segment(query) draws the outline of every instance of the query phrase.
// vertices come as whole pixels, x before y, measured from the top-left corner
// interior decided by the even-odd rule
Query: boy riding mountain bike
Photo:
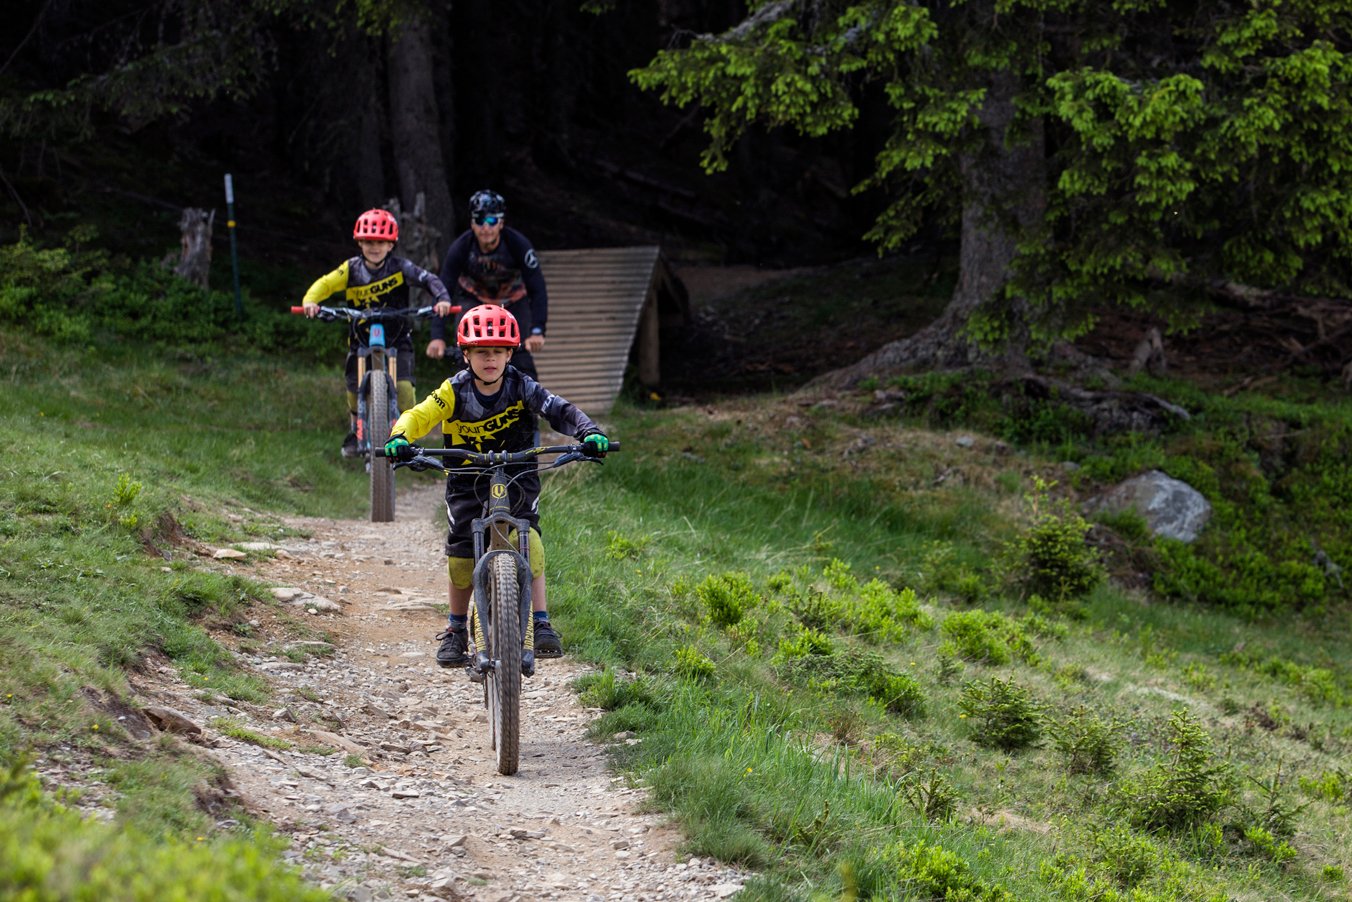
[[[480,452],[522,450],[533,447],[539,417],[544,417],[556,431],[582,441],[594,456],[605,456],[610,441],[585,413],[509,363],[521,340],[519,325],[510,312],[496,305],[484,304],[464,312],[457,330],[457,343],[469,364],[415,406],[403,412],[395,424],[385,448],[386,457],[407,460],[414,456],[410,443],[440,425],[448,447],[464,446]],[[438,635],[437,663],[445,668],[468,663],[468,611],[472,593],[473,557],[472,521],[482,513],[484,482],[476,473],[457,473],[454,464],[448,471],[445,493],[449,528],[444,551],[448,557],[449,613],[447,629]],[[517,466],[508,491],[513,515],[530,523],[529,543],[535,656],[542,658],[562,655],[561,640],[549,621],[546,599],[543,544],[540,536],[538,506],[540,478],[533,462]]]
[[[391,255],[398,238],[398,224],[392,214],[382,209],[372,209],[360,214],[352,232],[361,253],[345,261],[335,270],[315,281],[306,293],[302,302],[306,317],[317,317],[322,302],[341,299],[345,306],[368,309],[405,309],[411,306],[414,285],[434,296],[436,314],[444,317],[453,311],[449,293],[440,278],[406,259]],[[397,394],[399,410],[407,410],[415,404],[414,359],[411,323],[405,320],[386,323],[387,344],[396,350],[398,373]],[[350,430],[342,445],[343,456],[350,457],[359,453],[356,423],[358,407],[357,351],[368,342],[369,325],[352,323],[345,366],[345,378]]]

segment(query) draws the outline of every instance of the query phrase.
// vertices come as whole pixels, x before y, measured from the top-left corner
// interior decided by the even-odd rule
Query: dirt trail
[[[663,900],[724,898],[736,892],[746,876],[705,859],[678,857],[679,835],[659,817],[638,811],[644,795],[608,770],[604,750],[584,735],[596,712],[582,708],[569,685],[585,668],[568,658],[543,662],[524,688],[521,767],[512,778],[495,773],[481,686],[435,665],[433,636],[443,623],[445,587],[440,486],[421,483],[401,495],[395,524],[306,518],[286,521],[308,535],[225,565],[280,587],[281,613],[264,610],[252,624],[253,635],[237,645],[240,662],[274,684],[274,702],[265,708],[202,696],[171,680],[169,667],[136,683],[145,702],[174,708],[205,730],[204,745],[226,768],[245,805],[292,839],[291,856],[310,878],[349,899],[531,900]],[[291,745],[272,749],[223,735],[228,722]],[[295,639],[297,617],[332,642]]]

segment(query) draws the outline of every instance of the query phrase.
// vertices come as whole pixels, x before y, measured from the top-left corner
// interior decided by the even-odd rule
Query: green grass
[[[1343,653],[1350,617],[1341,607],[1303,618],[1242,618],[1197,606],[1153,603],[1105,584],[1067,606],[1029,606],[991,571],[1023,512],[1015,490],[1031,482],[1037,460],[1014,482],[998,478],[1010,462],[965,454],[966,487],[936,486],[930,476],[945,446],[914,441],[911,454],[897,454],[897,427],[821,422],[843,442],[868,433],[875,441],[848,459],[797,449],[775,398],[703,411],[620,413],[612,433],[627,443],[602,471],[556,479],[542,506],[550,554],[552,611],[574,650],[608,668],[583,686],[585,697],[608,710],[595,728],[598,737],[632,729],[643,742],[616,746],[617,759],[687,828],[690,851],[765,869],[747,898],[905,897],[918,891],[973,893],[972,898],[1333,899],[1345,897],[1350,813],[1337,775],[1352,747],[1352,712],[1342,699],[1352,675]],[[1196,719],[1236,778],[1229,802],[1178,829],[1121,828],[1146,803],[1143,780],[1169,766],[1171,718],[1181,709]],[[963,688],[992,677],[1025,687],[1041,712],[1044,738],[1029,748],[1008,753],[981,741],[961,708]],[[966,566],[983,580],[986,607],[1012,653],[962,655],[943,626],[975,612],[928,570]],[[854,626],[875,574],[897,587],[915,586],[929,619],[894,633]],[[920,687],[922,712],[891,713],[836,661],[873,655]],[[836,611],[825,656],[788,667],[775,653],[820,610]],[[1120,724],[1122,743],[1100,748],[1109,776],[1074,766],[1050,736],[1095,736],[1105,723]],[[956,798],[945,818],[927,820],[924,800],[948,785]],[[725,587],[712,595],[699,588],[720,573]],[[1265,840],[1263,824],[1282,826]]]

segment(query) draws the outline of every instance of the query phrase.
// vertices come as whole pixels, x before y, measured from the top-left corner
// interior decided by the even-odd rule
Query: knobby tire
[[[390,430],[388,382],[382,361],[379,370],[373,367],[369,374],[369,393],[368,397],[369,435],[372,452],[370,458],[370,478],[371,522],[393,522],[395,513],[395,481],[394,472],[387,459],[375,457],[375,449],[384,447],[389,437]]]
[[[486,683],[498,772],[504,776],[517,773],[519,764],[522,637],[519,612],[520,597],[515,556],[508,554],[498,554],[493,557],[489,573],[490,633],[490,655],[496,662],[495,668],[488,674]]]

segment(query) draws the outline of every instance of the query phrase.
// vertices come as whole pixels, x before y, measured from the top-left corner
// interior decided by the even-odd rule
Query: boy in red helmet
[[[484,304],[465,311],[457,329],[457,342],[468,364],[395,422],[385,449],[387,457],[398,458],[413,441],[440,425],[448,447],[467,446],[476,451],[518,451],[533,447],[538,417],[543,416],[555,430],[591,445],[594,453],[602,457],[609,448],[608,439],[586,414],[509,363],[521,340],[518,323],[510,312],[496,305]],[[445,668],[467,664],[467,617],[472,588],[472,520],[481,515],[487,482],[472,474],[457,474],[453,468],[446,478],[446,503],[449,528],[445,546],[450,583],[448,628],[435,638],[442,640],[435,659]],[[540,659],[562,655],[561,640],[548,619],[544,571],[544,551],[539,531],[538,499],[541,482],[535,464],[522,464],[509,487],[513,516],[529,521],[535,653]]]
[[[445,316],[453,309],[448,291],[439,277],[391,253],[398,239],[398,225],[393,215],[382,209],[371,209],[360,215],[354,225],[353,236],[361,253],[343,262],[338,268],[314,282],[303,298],[304,313],[311,318],[318,314],[320,304],[326,301],[353,308],[402,309],[412,306],[413,285],[426,290],[434,297],[437,315]],[[397,355],[397,400],[400,411],[409,409],[415,403],[413,346],[411,322],[404,320],[386,323],[386,343]],[[357,412],[357,349],[367,338],[369,326],[353,323],[345,366],[345,377],[350,430],[342,445],[343,457],[357,454],[356,418]]]

